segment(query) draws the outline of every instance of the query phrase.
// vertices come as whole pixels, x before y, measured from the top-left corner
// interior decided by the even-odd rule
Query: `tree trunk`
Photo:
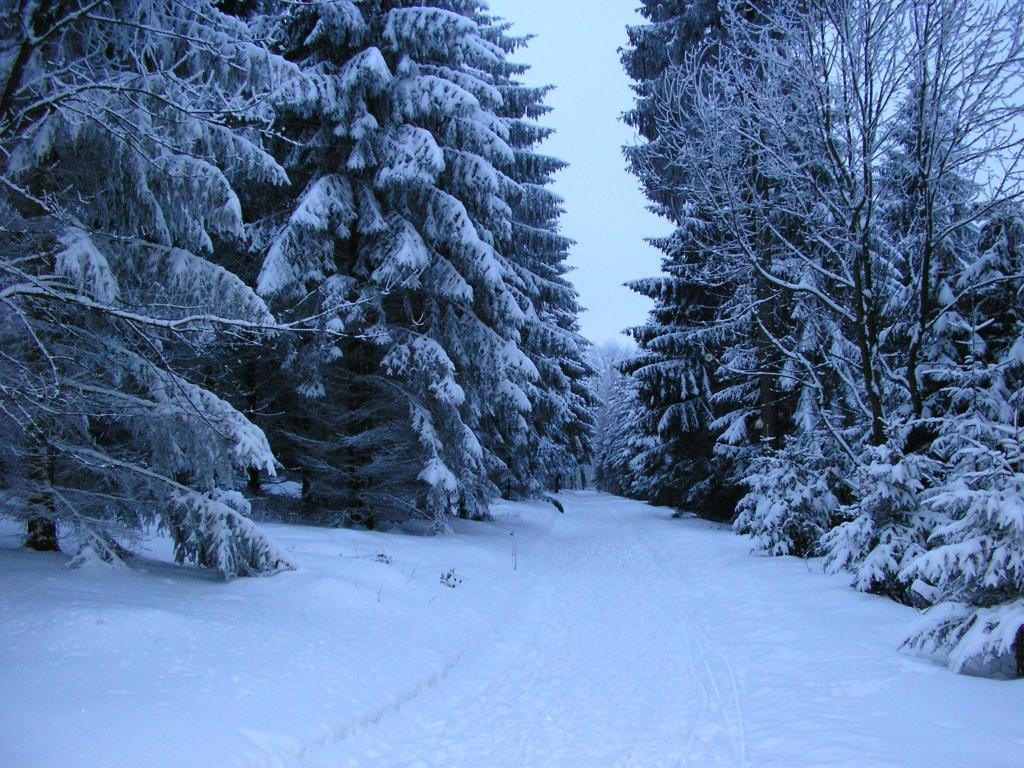
[[[249,467],[248,472],[247,487],[252,494],[257,495],[261,493],[261,474],[259,468]]]
[[[26,536],[23,544],[28,548],[38,551],[60,551],[57,535],[57,527],[55,521],[43,516],[37,515],[28,519],[26,526]]]
[[[770,286],[764,274],[772,272],[773,234],[766,223],[757,227],[755,257],[760,265],[754,275],[756,303],[754,309],[756,321],[755,340],[758,393],[758,405],[761,423],[761,439],[777,450],[783,448],[778,406],[779,400],[777,374],[781,367],[778,351],[773,344],[773,336],[777,337],[779,310],[779,293]],[[761,172],[760,154],[755,150],[751,157],[751,170],[756,209],[767,219],[771,217],[771,180]],[[762,127],[759,131],[759,144],[764,147],[768,141],[765,131]],[[758,71],[758,77],[763,78],[765,73]]]
[[[11,111],[15,96],[22,83],[25,70],[36,47],[27,36],[18,47],[18,53],[10,67],[9,73],[0,96],[0,118],[6,118]],[[30,29],[32,36],[37,36],[41,33],[42,18],[48,11],[44,4],[40,4],[30,9],[28,2],[22,2],[18,15],[28,23],[27,35]]]
[[[1024,678],[1024,625],[1017,629],[1014,645],[1016,660],[1016,674],[1018,678]]]
[[[26,479],[30,482],[29,508],[33,511],[26,524],[26,536],[23,545],[37,551],[59,551],[52,487],[55,473],[55,462],[52,448],[45,434],[36,433],[33,448],[26,462],[27,466]]]
[[[771,447],[778,450],[783,447],[782,437],[779,424],[778,403],[778,395],[775,385],[775,377],[766,373],[761,373],[758,378],[760,418],[762,423],[761,436]],[[764,366],[767,362],[767,357],[758,363]]]
[[[868,225],[860,227],[859,216],[855,216],[850,229],[859,240],[854,261],[854,298],[857,344],[859,349],[861,373],[871,417],[870,432],[872,444],[878,446],[885,445],[886,439],[884,413],[881,394],[876,372],[875,353],[879,336],[873,282],[871,270],[871,245]]]

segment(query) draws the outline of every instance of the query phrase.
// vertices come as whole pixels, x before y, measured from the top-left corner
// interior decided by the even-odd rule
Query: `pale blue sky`
[[[618,119],[633,103],[628,80],[619,63],[618,49],[626,44],[625,25],[639,23],[635,0],[488,0],[492,12],[514,23],[514,33],[537,35],[528,48],[518,52],[514,59],[532,66],[527,83],[556,85],[547,102],[555,109],[542,121],[559,131],[540,150],[571,163],[559,176],[554,189],[566,199],[563,233],[577,241],[569,263],[576,269],[569,275],[579,291],[582,304],[589,309],[581,317],[582,333],[597,344],[616,337],[622,328],[644,322],[651,302],[621,285],[626,280],[658,274],[659,254],[642,240],[671,230],[667,223],[647,211],[635,178],[626,172],[620,147],[635,140],[634,132]]]

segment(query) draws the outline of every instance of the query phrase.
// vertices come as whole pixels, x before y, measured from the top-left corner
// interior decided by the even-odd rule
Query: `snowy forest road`
[[[387,532],[264,522],[265,530],[297,562],[297,570],[269,578],[220,582],[172,564],[171,540],[156,535],[143,556],[123,570],[99,565],[68,570],[66,554],[25,552],[19,530],[0,527],[0,767],[5,768],[681,768],[1018,768],[1024,764],[1024,681],[997,681],[951,674],[939,663],[898,650],[916,618],[914,610],[850,589],[847,576],[823,576],[818,561],[750,556],[750,541],[706,520],[672,518],[670,510],[592,492],[562,493],[565,515],[546,502],[497,503],[492,524],[454,520],[450,536],[426,537]]]
[[[514,607],[501,616],[490,642],[467,652],[444,678],[373,722],[303,756],[303,765],[316,767],[508,768],[553,767],[637,768],[821,766],[859,768],[906,768],[910,766],[1020,766],[1024,751],[1023,733],[1014,713],[985,706],[987,687],[1007,684],[953,676],[933,664],[896,651],[909,612],[883,600],[851,592],[843,579],[808,574],[805,562],[748,557],[745,542],[709,522],[671,520],[665,510],[595,493],[566,494],[566,515],[556,515],[547,531],[521,529],[518,569],[530,575]]]

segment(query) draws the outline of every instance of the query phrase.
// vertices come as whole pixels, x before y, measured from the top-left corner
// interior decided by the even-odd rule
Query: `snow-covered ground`
[[[455,534],[440,538],[270,525],[268,529],[301,566],[297,572],[224,584],[160,563],[167,543],[153,542],[153,559],[121,572],[99,566],[67,571],[62,556],[22,552],[10,527],[0,537],[0,763],[4,768],[237,768],[250,767],[627,768],[746,766],[750,768],[1014,767],[1024,766],[1024,681],[1002,682],[953,675],[934,663],[896,650],[914,611],[850,590],[842,577],[821,576],[817,566],[799,560],[750,557],[747,543],[721,527],[696,520],[671,520],[668,511],[591,492],[563,494],[564,516],[545,504],[501,504],[494,524],[457,524]]]

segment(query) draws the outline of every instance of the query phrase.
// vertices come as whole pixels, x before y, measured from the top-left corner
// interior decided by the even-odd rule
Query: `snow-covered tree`
[[[282,314],[319,318],[310,337],[286,350],[285,365],[292,389],[277,396],[285,414],[269,427],[285,463],[304,474],[311,497],[359,522],[425,516],[442,528],[448,515],[483,516],[499,482],[528,492],[569,453],[581,450],[571,439],[580,400],[569,372],[581,357],[575,332],[575,295],[561,276],[566,243],[556,233],[558,206],[544,187],[560,163],[531,155],[530,147],[544,135],[530,125],[544,95],[518,87],[508,55],[517,45],[480,2],[298,3],[264,23],[279,52],[302,72],[275,96],[283,162],[300,193],[271,196],[250,230],[266,252],[257,288]]]
[[[934,603],[907,643],[920,650],[944,654],[954,670],[974,667],[980,670],[1005,657],[1012,660],[1006,672],[1024,677],[1024,454],[1022,450],[1024,404],[1024,316],[1020,303],[1024,288],[1024,219],[1017,205],[996,212],[982,229],[981,255],[956,283],[961,309],[956,322],[962,352],[960,362],[931,372],[942,385],[947,410],[928,419],[936,434],[932,452],[945,466],[945,472],[923,501],[934,520],[928,541],[928,550],[905,565],[900,577],[927,603]]]
[[[1011,213],[1022,192],[1019,81],[1021,2],[866,0],[862,2],[774,3],[755,9],[742,2],[720,4],[716,42],[666,67],[637,108],[651,116],[650,140],[629,157],[655,201],[682,222],[664,276],[640,285],[660,302],[646,334],[650,365],[675,365],[692,376],[698,369],[695,340],[705,341],[711,385],[705,397],[718,435],[714,456],[732,456],[746,489],[735,525],[766,552],[826,555],[829,568],[851,570],[855,586],[919,605],[939,601],[929,615],[940,617],[912,641],[918,646],[951,649],[953,664],[1018,648],[1014,584],[1019,532],[1012,523],[1016,467],[1005,446],[1016,428],[1019,381],[1011,351],[1020,333],[1012,303],[1020,298]],[[702,285],[728,293],[699,323],[692,311]],[[649,414],[668,413],[663,402],[643,401]],[[1001,501],[995,507],[984,500],[993,490]]]
[[[554,174],[566,164],[539,152],[537,148],[552,132],[536,121],[550,110],[542,102],[549,89],[526,86],[516,80],[528,69],[524,65],[507,64],[506,81],[498,87],[505,102],[500,114],[509,119],[509,143],[517,158],[508,175],[516,184],[511,200],[512,230],[505,252],[522,280],[526,299],[525,319],[521,334],[521,348],[537,369],[538,379],[528,383],[527,394],[531,403],[526,428],[504,434],[496,444],[495,455],[502,463],[492,477],[503,493],[522,497],[577,484],[583,466],[590,456],[595,400],[588,380],[592,371],[586,360],[587,342],[579,335],[577,294],[566,276],[568,269],[566,262],[572,242],[558,231],[563,201],[551,190]],[[501,37],[501,47],[511,53],[527,40]]]
[[[621,59],[626,72],[634,82],[633,88],[637,96],[635,107],[626,116],[627,123],[637,129],[638,133],[649,142],[656,142],[659,132],[656,119],[660,109],[657,105],[658,93],[672,67],[680,64],[698,47],[718,39],[721,22],[719,0],[644,0],[638,10],[647,23],[627,28],[629,44],[621,53]],[[626,149],[627,156],[645,153],[645,144]],[[648,179],[643,183],[650,183],[654,179]]]
[[[635,108],[625,116],[628,123],[637,129],[644,141],[625,150],[630,169],[638,176],[655,210],[678,226],[671,236],[653,241],[664,254],[662,276],[633,282],[630,287],[654,300],[655,306],[648,323],[630,331],[640,344],[640,354],[625,367],[637,381],[637,395],[646,414],[638,422],[644,430],[643,448],[635,460],[651,500],[728,520],[737,494],[730,488],[731,474],[712,452],[717,434],[712,424],[718,416],[710,401],[715,391],[735,385],[730,376],[715,377],[723,340],[731,332],[717,325],[721,305],[731,294],[735,283],[727,272],[717,269],[703,243],[721,231],[716,222],[716,212],[686,192],[693,175],[666,147],[666,128],[685,126],[694,118],[689,90],[673,90],[675,69],[701,52],[704,61],[713,62],[721,25],[718,2],[649,3],[639,9],[648,23],[628,29],[630,47],[623,52],[622,61],[638,95]],[[666,99],[675,95],[672,127],[664,121]]]
[[[262,300],[230,270],[227,258],[244,236],[237,186],[242,180],[274,185],[287,181],[282,168],[261,148],[260,129],[270,121],[265,97],[290,70],[259,47],[240,21],[220,13],[213,2],[86,0],[59,3],[23,1],[0,18],[0,348],[0,421],[5,438],[0,455],[5,477],[4,512],[27,519],[31,547],[56,547],[57,523],[104,559],[117,559],[136,531],[155,521],[173,534],[179,560],[215,568],[226,577],[271,572],[289,567],[288,561],[246,518],[248,504],[233,488],[236,474],[251,467],[274,473],[274,460],[264,434],[212,388],[212,376],[221,372],[203,361],[231,355],[234,348],[262,340],[276,323]]]
[[[820,539],[831,528],[840,506],[834,490],[838,484],[839,471],[830,461],[821,444],[807,435],[789,442],[784,449],[769,451],[751,461],[743,482],[747,492],[739,502],[734,527],[738,533],[750,535],[755,551],[773,555],[811,556],[817,553]]]
[[[1019,174],[1013,169],[1020,145],[1012,127],[1012,116],[1022,108],[1014,99],[1014,62],[1019,53],[1020,5],[947,0],[911,4],[902,9],[909,39],[896,50],[906,63],[900,108],[886,121],[891,144],[878,168],[879,218],[886,238],[876,257],[878,280],[889,300],[879,305],[879,363],[888,380],[883,383],[888,447],[872,449],[864,456],[858,473],[863,485],[845,514],[851,518],[824,542],[832,562],[852,569],[858,588],[884,592],[907,602],[917,602],[901,574],[923,552],[936,521],[933,509],[921,504],[929,489],[942,479],[934,455],[935,418],[953,408],[942,372],[962,358],[964,304],[955,294],[973,291],[981,262],[980,225],[990,213],[1021,193]]]
[[[622,372],[621,365],[636,354],[635,345],[616,342],[607,342],[591,349],[590,364],[594,371],[592,388],[597,402],[594,424],[593,447],[593,466],[594,482],[597,490],[629,497],[643,496],[634,487],[634,481],[642,479],[634,475],[632,463],[639,453],[643,439],[639,423],[641,413],[636,398],[636,385],[634,380]]]

